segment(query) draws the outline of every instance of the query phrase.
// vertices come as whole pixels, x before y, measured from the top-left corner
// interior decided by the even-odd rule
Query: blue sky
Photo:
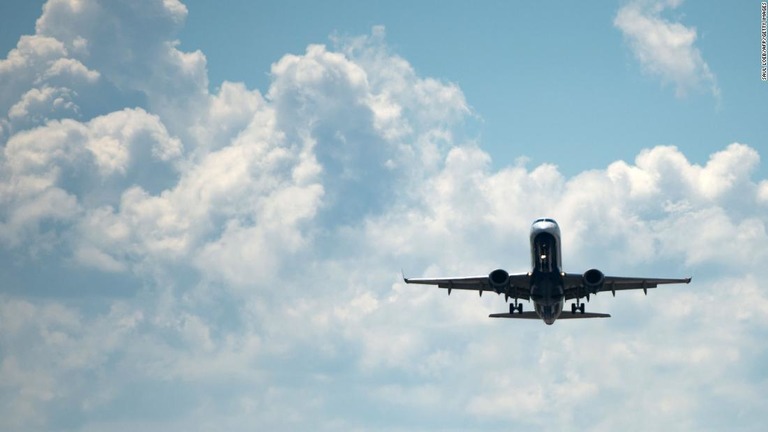
[[[268,66],[286,52],[301,53],[308,43],[327,43],[331,34],[354,35],[367,33],[374,24],[386,26],[388,47],[408,60],[419,73],[457,83],[482,121],[478,128],[484,148],[493,149],[495,163],[508,164],[523,153],[535,163],[556,162],[568,174],[618,159],[631,160],[639,149],[654,145],[675,145],[691,149],[690,157],[703,164],[711,153],[731,141],[748,142],[766,141],[766,132],[755,126],[768,114],[763,99],[767,88],[753,78],[759,74],[759,39],[747,23],[757,21],[749,4],[725,8],[705,2],[687,3],[676,9],[663,12],[662,16],[699,30],[696,45],[714,71],[722,95],[718,102],[705,90],[690,92],[687,98],[673,99],[674,86],[661,85],[657,77],[644,74],[612,22],[622,2],[587,5],[554,2],[544,5],[521,2],[481,2],[470,7],[464,2],[370,2],[336,1],[313,4],[269,2],[256,9],[248,2],[233,2],[225,9],[206,2],[190,3],[190,16],[182,36],[182,46],[203,50],[211,61],[209,68],[212,86],[225,79],[241,80],[257,88],[266,88]],[[212,23],[225,26],[236,18],[247,19],[250,25],[228,26],[222,32],[210,32]],[[591,149],[587,160],[578,149],[586,145]]]
[[[189,15],[178,38],[184,50],[201,50],[207,56],[210,85],[214,90],[223,81],[240,81],[263,92],[269,84],[269,66],[286,53],[301,53],[311,43],[331,44],[333,35],[362,35],[376,25],[386,26],[388,48],[407,59],[419,73],[459,84],[476,116],[470,131],[493,154],[497,168],[513,162],[522,154],[534,163],[555,162],[567,175],[618,159],[631,161],[639,149],[655,145],[683,146],[693,162],[704,164],[710,154],[729,142],[756,143],[768,139],[765,129],[757,126],[768,113],[763,102],[767,87],[753,77],[759,76],[759,38],[747,22],[759,22],[752,4],[724,7],[716,2],[690,2],[664,11],[660,16],[697,30],[696,46],[714,73],[721,93],[719,99],[700,87],[683,98],[669,98],[675,87],[643,71],[612,22],[622,2],[587,5],[560,3],[539,5],[522,2],[481,2],[470,7],[463,1],[435,1],[407,2],[375,1],[285,2],[265,1],[256,6],[247,1],[232,0],[225,7],[205,1],[188,1]],[[4,13],[2,50],[14,47],[20,33],[31,33],[43,1],[10,1],[3,6],[13,13]],[[579,149],[589,146],[589,159]]]
[[[0,388],[0,429],[25,431],[222,430],[494,430],[555,428],[561,430],[762,430],[768,302],[760,271],[768,256],[768,211],[766,83],[759,80],[759,2],[621,1],[589,5],[500,2],[226,2],[51,0],[45,3],[15,0],[0,4]],[[695,278],[691,285],[593,298],[587,309],[613,314],[611,320],[555,323],[493,321],[486,315],[506,309],[505,299],[403,285],[399,275],[432,276],[527,270],[527,231],[534,217],[555,217],[563,230],[564,268],[577,273],[596,266],[608,274]]]

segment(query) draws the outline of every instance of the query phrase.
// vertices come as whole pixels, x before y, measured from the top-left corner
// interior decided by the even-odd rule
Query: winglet
[[[691,282],[692,278],[693,277],[689,277],[687,278],[685,283],[688,284]]]
[[[405,283],[409,283],[409,282],[408,278],[405,277],[404,272],[401,268],[401,273],[403,280]]]

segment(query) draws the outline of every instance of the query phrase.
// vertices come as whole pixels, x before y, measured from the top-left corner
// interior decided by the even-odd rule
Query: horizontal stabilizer
[[[496,318],[506,318],[529,319],[541,319],[536,312],[530,311],[526,311],[528,312],[516,313],[512,314],[508,313],[504,313],[490,314],[489,317]]]
[[[592,318],[608,318],[612,316],[610,314],[600,313],[594,313],[588,312],[582,313],[578,312],[574,313],[566,311],[563,311],[557,320],[565,319],[569,319]]]
[[[572,319],[595,318],[607,318],[611,316],[610,314],[584,312],[586,313],[578,313],[564,312],[557,318],[558,320],[565,319]],[[540,319],[536,312],[530,311],[529,312],[517,313],[512,314],[508,313],[499,313],[488,315],[492,318],[503,318],[526,319]]]

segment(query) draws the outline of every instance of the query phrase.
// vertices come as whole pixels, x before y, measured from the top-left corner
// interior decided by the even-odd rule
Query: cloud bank
[[[287,54],[272,66],[270,87],[264,92],[226,81],[210,92],[204,54],[180,52],[175,37],[188,11],[174,0],[119,3],[50,0],[32,36],[25,36],[0,64],[2,151],[0,162],[0,248],[4,276],[0,312],[0,426],[10,430],[340,430],[443,430],[528,428],[556,424],[559,429],[676,428],[756,428],[765,402],[762,340],[768,326],[766,294],[759,286],[758,268],[766,259],[767,181],[752,178],[761,155],[747,144],[731,143],[699,165],[674,146],[658,146],[641,151],[632,163],[620,161],[566,179],[554,165],[491,167],[491,159],[463,130],[473,115],[457,85],[422,76],[386,46],[384,29],[376,26],[370,35],[335,39],[332,46],[310,45],[303,54]],[[485,317],[506,307],[500,297],[453,294],[402,284],[399,268],[414,275],[481,274],[499,266],[515,271],[526,270],[529,221],[543,214],[557,218],[564,230],[564,263],[571,272],[597,266],[609,273],[696,276],[692,286],[638,295],[597,296],[588,307],[615,314],[611,321],[546,326],[492,321]],[[67,281],[84,279],[85,288]]]

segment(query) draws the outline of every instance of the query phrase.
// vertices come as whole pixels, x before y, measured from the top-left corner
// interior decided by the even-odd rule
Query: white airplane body
[[[449,296],[453,289],[470,290],[478,291],[481,296],[484,290],[515,299],[508,313],[490,314],[491,318],[540,319],[550,326],[558,319],[595,318],[608,318],[610,314],[585,312],[585,307],[581,299],[602,291],[611,291],[614,297],[617,290],[642,289],[647,295],[647,289],[654,288],[661,284],[689,283],[691,278],[670,279],[660,278],[642,278],[606,276],[598,269],[590,269],[582,274],[567,273],[562,270],[560,228],[553,219],[544,218],[534,221],[530,234],[532,269],[527,273],[511,274],[501,269],[494,270],[489,275],[446,278],[404,278],[405,283],[436,285],[440,288],[447,288]],[[534,311],[525,313],[519,299],[533,301]],[[575,299],[570,312],[563,312],[565,301]]]

